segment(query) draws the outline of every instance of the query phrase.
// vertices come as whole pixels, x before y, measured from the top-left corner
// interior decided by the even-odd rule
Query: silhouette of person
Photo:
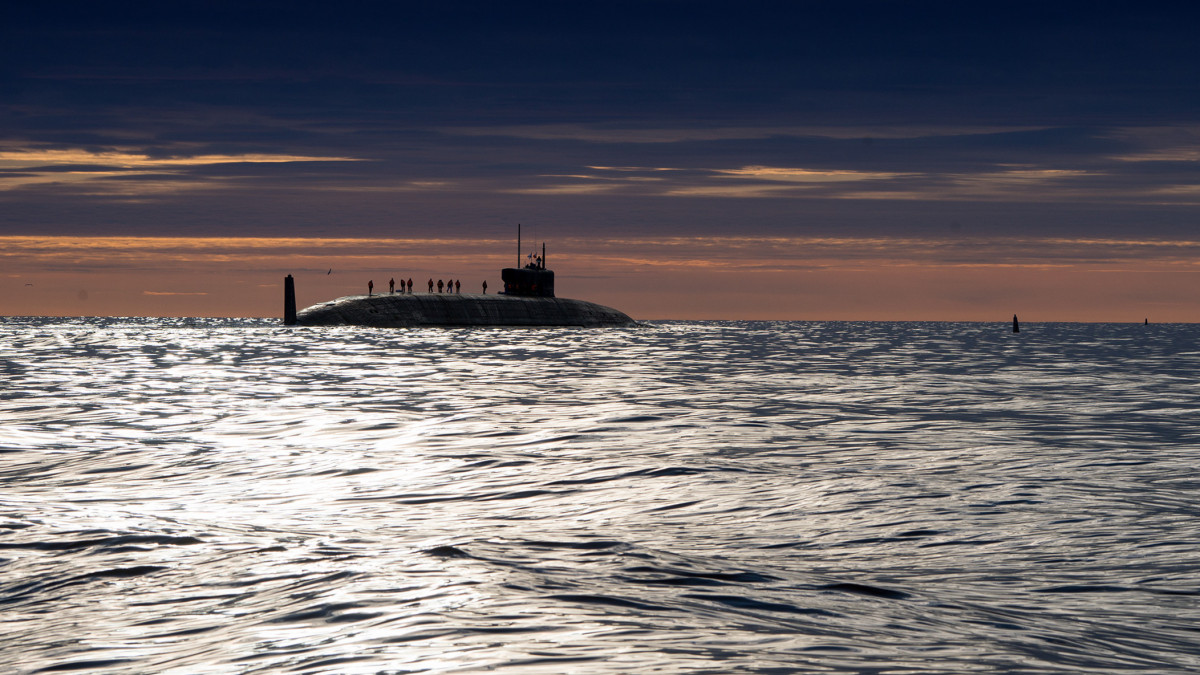
[[[368,285],[368,295],[371,296],[373,292],[373,280],[369,280]]]
[[[461,280],[456,280],[455,283],[455,293],[460,293],[461,285]]]
[[[443,281],[440,278],[437,282],[437,285],[438,293],[442,293],[444,285]]]
[[[431,293],[433,292],[434,283],[432,279],[429,279],[428,284],[428,292]]]
[[[408,278],[407,281],[407,291],[410,295],[411,294],[413,289],[413,282],[412,278]]]
[[[393,294],[395,293],[395,281],[392,277],[389,281],[389,291],[392,295]]]
[[[487,283],[485,279],[482,284],[482,288],[483,294],[486,294],[487,290]]]

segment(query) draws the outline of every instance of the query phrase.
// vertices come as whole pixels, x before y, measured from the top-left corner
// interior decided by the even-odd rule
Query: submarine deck
[[[297,313],[296,323],[303,326],[351,325],[381,327],[552,326],[602,327],[607,326],[634,326],[636,322],[620,311],[590,302],[564,298],[450,293],[442,294],[392,294],[349,296],[311,306]]]

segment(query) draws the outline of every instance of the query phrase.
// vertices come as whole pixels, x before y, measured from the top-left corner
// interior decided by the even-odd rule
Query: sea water
[[[626,329],[291,329],[266,320],[0,318],[0,669],[5,672],[196,673],[597,673],[750,672],[916,673],[1195,672],[1200,666],[1200,329],[1197,325],[1026,324],[1018,335],[1005,323],[825,323],[659,322]]]

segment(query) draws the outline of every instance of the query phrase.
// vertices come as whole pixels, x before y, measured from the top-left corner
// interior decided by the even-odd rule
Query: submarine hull
[[[303,326],[330,326],[345,325],[404,328],[415,327],[520,326],[566,326],[587,327],[632,326],[637,323],[620,311],[590,302],[565,298],[470,294],[385,294],[366,296],[349,296],[311,306],[297,313],[296,324]]]

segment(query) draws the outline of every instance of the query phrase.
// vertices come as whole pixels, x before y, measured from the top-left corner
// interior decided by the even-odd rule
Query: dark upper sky
[[[1131,3],[795,2],[641,1],[596,3],[324,2],[5,3],[0,18],[0,234],[281,234],[367,236],[403,229],[410,234],[492,232],[519,220],[547,222],[568,231],[614,234],[703,234],[730,230],[767,234],[959,232],[1181,237],[1191,235],[1200,201],[1200,40],[1195,40],[1196,12]]]

